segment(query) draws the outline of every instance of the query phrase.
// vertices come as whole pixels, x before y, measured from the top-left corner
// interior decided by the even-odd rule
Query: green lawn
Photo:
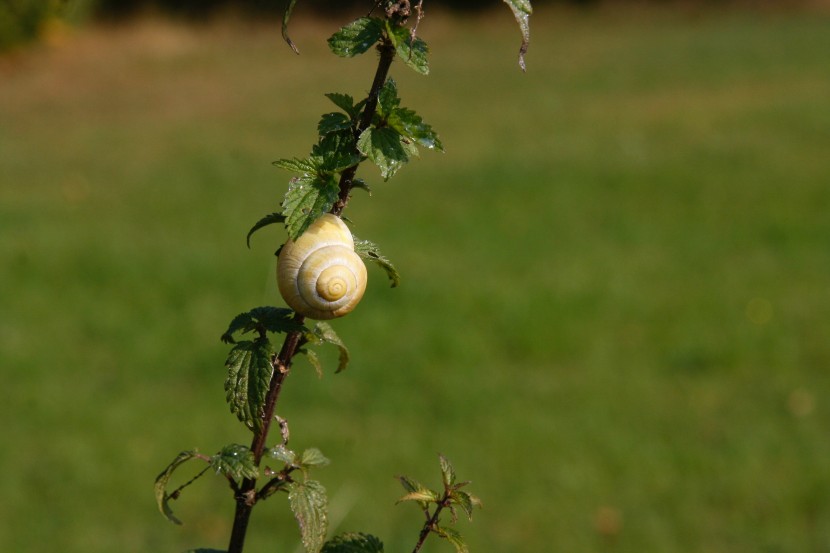
[[[378,243],[403,274],[403,286],[393,291],[377,269],[360,309],[334,325],[353,353],[349,371],[319,379],[302,358],[287,383],[278,412],[290,420],[293,447],[320,447],[334,462],[317,474],[330,491],[333,530],[365,530],[381,536],[389,553],[411,551],[421,519],[414,505],[393,506],[401,491],[393,476],[401,472],[437,485],[437,452],[447,455],[485,503],[473,524],[458,523],[474,552],[830,552],[830,17],[819,14],[643,11],[536,14],[527,75],[515,66],[519,37],[507,9],[489,17],[428,15],[420,29],[432,50],[432,74],[425,79],[395,64],[401,97],[441,133],[447,154],[426,153],[387,184],[367,167],[372,196],[357,192],[348,212],[358,235]],[[159,23],[82,32],[61,42],[0,61],[0,349],[3,444],[0,456],[0,550],[11,552],[156,552],[226,546],[232,509],[229,491],[219,478],[203,480],[174,505],[185,526],[171,526],[156,512],[152,479],[181,450],[196,447],[210,454],[226,443],[250,440],[223,403],[225,346],[217,339],[233,315],[258,305],[277,304],[273,253],[285,237],[276,227],[256,234],[248,251],[243,237],[255,220],[277,208],[290,175],[272,167],[271,160],[307,154],[319,114],[331,108],[323,92],[364,93],[370,85],[374,59],[338,60],[323,43],[337,22],[311,23],[298,11],[292,36],[303,52],[298,58],[280,41],[278,27],[238,23],[190,29]],[[249,538],[249,551],[294,552],[300,542],[282,496],[257,508]],[[450,545],[431,541],[424,552],[452,551]]]

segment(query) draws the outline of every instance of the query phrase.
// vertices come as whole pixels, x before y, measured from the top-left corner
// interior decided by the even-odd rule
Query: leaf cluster
[[[435,491],[406,476],[397,477],[407,493],[398,500],[398,503],[410,501],[415,502],[424,513],[427,519],[422,539],[429,533],[433,533],[455,545],[457,553],[468,553],[468,548],[461,535],[455,528],[440,523],[440,515],[443,509],[449,509],[451,516],[451,523],[458,522],[457,509],[460,508],[470,521],[475,507],[481,505],[479,498],[463,489],[471,482],[467,481],[458,482],[454,468],[446,457],[440,454],[439,458],[442,477],[443,491]]]

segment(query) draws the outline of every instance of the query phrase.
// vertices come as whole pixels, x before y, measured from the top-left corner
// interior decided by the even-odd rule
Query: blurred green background
[[[386,184],[371,167],[361,170],[374,195],[357,192],[348,212],[358,236],[376,241],[404,275],[401,288],[390,290],[381,271],[370,268],[371,287],[359,310],[333,324],[353,352],[349,371],[319,379],[301,358],[286,385],[278,411],[290,421],[293,448],[319,447],[334,462],[317,474],[332,496],[332,531],[365,530],[380,536],[390,552],[412,550],[421,519],[414,505],[393,506],[401,491],[393,476],[401,473],[438,485],[437,452],[447,455],[485,504],[473,523],[458,523],[473,552],[829,552],[830,538],[830,17],[825,10],[629,7],[577,11],[548,7],[535,14],[527,75],[517,69],[518,32],[508,11],[459,15],[430,12],[418,30],[432,48],[432,75],[420,78],[398,63],[392,68],[405,106],[415,108],[441,133],[447,154],[425,154]],[[193,27],[152,19],[72,31],[58,25],[38,45],[0,58],[0,351],[3,445],[0,454],[0,550],[12,552],[143,552],[226,546],[232,514],[230,491],[220,478],[202,480],[173,505],[185,526],[167,524],[154,507],[152,479],[180,450],[196,447],[207,453],[250,438],[224,404],[222,331],[233,316],[256,305],[277,304],[273,252],[285,238],[277,227],[260,231],[246,249],[244,235],[256,219],[277,209],[290,175],[271,167],[271,160],[307,154],[329,92],[366,93],[375,58],[340,60],[326,51],[325,39],[341,22],[296,18],[292,35],[303,53],[295,57],[280,40],[278,26],[235,19]],[[280,495],[254,511],[248,550],[298,552],[299,536]],[[449,544],[428,542],[425,552],[451,551]]]

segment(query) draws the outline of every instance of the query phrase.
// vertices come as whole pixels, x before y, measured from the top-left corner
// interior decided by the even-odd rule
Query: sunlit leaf
[[[325,488],[319,482],[310,480],[303,482],[292,481],[287,487],[289,502],[301,530],[302,542],[307,553],[318,553],[321,549],[325,540],[328,526],[327,512],[328,508],[328,501]]]
[[[400,283],[400,275],[390,260],[383,255],[376,244],[368,240],[361,240],[354,236],[355,247],[355,251],[363,260],[373,262],[382,268],[386,273],[391,282],[391,287],[397,287]]]
[[[429,149],[436,149],[443,151],[443,146],[437,134],[430,125],[426,124],[420,116],[415,111],[405,108],[396,108],[387,118],[387,124],[396,130],[405,137],[413,140],[419,144]]]
[[[387,20],[388,33],[396,49],[397,54],[404,63],[419,74],[426,75],[429,73],[429,69],[427,57],[428,51],[428,46],[421,38],[412,36],[411,31],[405,27],[397,27]]]
[[[345,26],[332,35],[328,40],[329,46],[333,53],[341,57],[352,57],[365,52],[381,39],[383,32],[383,25],[382,21],[376,18],[363,17]]]
[[[310,448],[303,451],[300,458],[300,465],[304,467],[320,467],[330,465],[330,460],[324,456],[320,450],[316,448]]]
[[[409,156],[401,143],[401,135],[394,129],[387,127],[380,128],[370,127],[362,132],[358,140],[358,149],[380,168],[381,176],[386,180],[395,174],[400,167],[409,160]]]
[[[232,478],[238,482],[244,479],[256,479],[258,476],[258,469],[255,462],[253,454],[247,446],[236,444],[231,444],[226,446],[210,459],[210,465],[217,473],[221,473]]]
[[[283,201],[283,212],[286,217],[286,228],[291,239],[295,240],[318,218],[324,213],[328,212],[338,197],[339,189],[337,180],[332,176],[321,177],[316,176],[309,178],[293,178]]]
[[[453,467],[447,458],[442,455],[439,455],[439,458],[442,475],[443,482],[445,489],[451,488],[455,482],[456,478],[455,472]]]
[[[226,399],[230,407],[231,412],[237,416],[240,421],[253,430],[259,429],[262,422],[261,417],[273,370],[271,359],[273,353],[271,345],[267,338],[258,338],[252,341],[243,341],[236,344],[229,354],[226,363],[228,374],[225,383]]]

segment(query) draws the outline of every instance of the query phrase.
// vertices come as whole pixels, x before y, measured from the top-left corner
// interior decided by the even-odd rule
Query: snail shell
[[[278,258],[277,277],[279,290],[286,303],[298,313],[312,319],[322,320],[340,317],[352,311],[364,294],[367,281],[367,269],[361,258],[354,252],[354,241],[348,228],[340,218],[331,214],[324,214],[308,227],[306,231],[295,241],[289,239],[283,247]]]

